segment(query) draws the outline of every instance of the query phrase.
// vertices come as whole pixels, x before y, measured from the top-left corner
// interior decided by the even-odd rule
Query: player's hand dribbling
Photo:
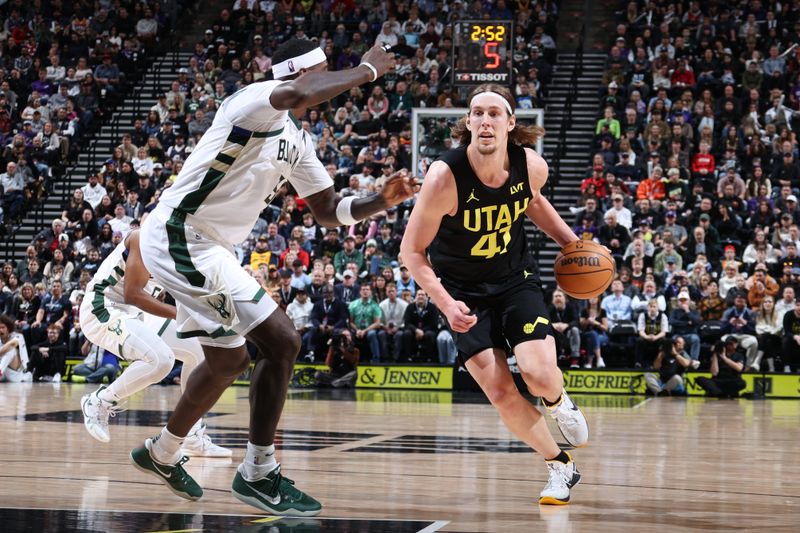
[[[477,323],[477,317],[470,314],[470,310],[466,304],[462,301],[454,300],[451,304],[446,307],[443,311],[450,326],[453,330],[459,333],[464,333]]]
[[[392,207],[412,197],[419,189],[419,185],[416,179],[409,176],[405,169],[401,169],[388,177],[380,193],[383,197],[387,208]]]
[[[382,45],[376,44],[366,52],[362,57],[362,62],[370,63],[376,70],[379,78],[395,67],[395,53],[387,52]]]

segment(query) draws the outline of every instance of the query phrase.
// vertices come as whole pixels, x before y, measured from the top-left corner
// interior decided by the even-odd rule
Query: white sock
[[[99,390],[96,395],[100,399],[111,404],[121,401],[121,398],[115,394],[107,388]]]
[[[185,438],[175,436],[164,427],[159,435],[152,439],[151,453],[152,457],[161,464],[175,464],[181,457],[179,450]]]
[[[203,427],[203,419],[201,418],[195,423],[189,431],[187,435],[192,436]]]
[[[278,466],[275,456],[275,449],[274,445],[264,446],[255,445],[248,441],[246,454],[243,462],[244,470],[242,474],[247,481],[255,481],[264,477]]]

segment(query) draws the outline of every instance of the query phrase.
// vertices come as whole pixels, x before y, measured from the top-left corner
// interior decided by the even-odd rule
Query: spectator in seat
[[[294,300],[288,305],[286,311],[287,315],[292,321],[296,330],[302,339],[300,352],[298,354],[298,358],[304,358],[311,349],[311,335],[312,329],[311,318],[311,314],[314,305],[309,299],[305,288],[296,290]],[[311,361],[314,360],[312,355]]]
[[[782,289],[782,297],[776,301],[775,306],[776,313],[778,314],[779,320],[782,320],[786,313],[794,309],[795,303],[795,296],[796,292],[793,286],[787,286]]]
[[[737,293],[734,299],[734,306],[725,311],[722,319],[721,330],[723,334],[722,340],[726,340],[729,337],[735,337],[738,345],[741,349],[746,351],[747,359],[747,367],[755,370],[759,370],[758,352],[758,344],[755,336],[756,332],[755,327],[755,315],[750,308],[746,306],[745,294]]]
[[[278,225],[274,223],[270,223],[267,228],[267,237],[268,249],[278,256],[283,253],[283,251],[287,249],[288,245],[284,237],[278,233]]]
[[[43,341],[46,336],[47,327],[54,324],[58,325],[63,333],[70,323],[69,318],[72,310],[72,306],[67,295],[63,293],[63,283],[59,280],[53,280],[49,290],[42,299],[40,307],[37,313],[35,322],[31,326],[31,339],[32,343],[37,344]]]
[[[337,299],[341,301],[347,306],[358,298],[360,294],[360,290],[361,286],[357,283],[356,273],[352,270],[346,269],[342,275],[342,284],[337,284],[334,288]]]
[[[614,109],[611,105],[604,108],[604,116],[596,123],[595,135],[611,135],[614,139],[619,140],[621,133],[620,121],[616,119]]]
[[[710,152],[710,145],[706,142],[701,142],[699,151],[694,157],[692,161],[692,166],[693,178],[704,184],[704,189],[708,191],[713,181],[713,174],[716,167],[715,157]]]
[[[47,381],[60,382],[65,368],[65,363],[68,353],[67,345],[60,339],[61,335],[61,328],[55,324],[51,324],[47,329],[47,340],[32,347],[30,355],[30,363],[29,367],[33,375],[33,381]]]
[[[600,227],[599,235],[598,235],[600,243],[609,248],[613,256],[619,260],[621,260],[628,245],[631,241],[631,237],[629,231],[623,226],[617,222],[616,214],[613,212],[608,212],[605,216],[605,224]]]
[[[323,296],[314,306],[311,312],[311,326],[312,324],[311,344],[309,353],[315,360],[315,354],[327,353],[325,348],[335,332],[339,332],[346,328],[349,315],[347,306],[339,300],[335,298],[333,287],[329,285],[325,285],[322,291]]]
[[[683,267],[683,259],[675,248],[674,242],[671,240],[664,240],[661,252],[655,255],[654,260],[654,272],[657,276],[661,276],[667,268],[668,263],[674,264],[676,270],[681,270]]]
[[[277,292],[276,301],[283,310],[285,311],[288,306],[295,298],[297,291],[291,284],[292,276],[291,270],[287,269],[282,269],[280,272],[280,280]]]
[[[349,327],[355,334],[354,343],[365,343],[369,348],[372,363],[379,363],[383,360],[382,347],[385,343],[385,338],[383,331],[382,312],[378,304],[372,297],[372,290],[370,285],[366,283],[359,290],[360,298],[350,302],[348,306],[350,321]]]
[[[393,281],[386,283],[386,289],[387,297],[383,300],[379,304],[383,314],[385,325],[384,331],[385,335],[384,340],[385,344],[381,353],[392,356],[393,360],[403,359],[407,359],[407,354],[403,353],[404,346],[403,343],[404,321],[405,311],[409,304],[398,297],[397,284]],[[393,350],[388,350],[390,345]]]
[[[580,347],[579,316],[577,310],[573,304],[567,301],[566,294],[557,288],[553,293],[551,303],[548,307],[553,333],[557,344],[561,349],[566,342],[570,350],[570,364],[571,368],[579,368],[580,356]]]
[[[774,300],[773,296],[766,296],[762,301],[756,316],[756,330],[758,341],[759,350],[763,355],[763,359],[767,364],[767,370],[770,372],[775,372],[776,366],[776,361],[781,362],[783,323],[783,317],[776,312]]]
[[[438,328],[439,312],[433,303],[429,301],[427,294],[423,289],[417,289],[413,303],[406,308],[403,321],[405,330],[403,337],[405,345],[404,352],[413,362],[434,361],[437,353],[436,339],[438,334]]]
[[[695,368],[699,367],[700,344],[699,328],[701,324],[702,320],[698,311],[692,309],[690,295],[689,291],[682,290],[678,295],[678,306],[673,309],[670,313],[669,320],[673,340],[681,336],[689,348],[689,354]]]
[[[101,91],[106,91],[111,95],[115,94],[121,81],[120,76],[120,71],[117,65],[112,63],[112,58],[111,54],[104,54],[102,58],[102,63],[95,68],[94,75],[95,80],[101,88]]]
[[[343,247],[334,257],[334,266],[337,272],[341,273],[344,272],[347,263],[352,262],[356,263],[359,273],[364,267],[364,262],[363,253],[359,250],[356,247],[355,237],[348,235],[344,238]]]
[[[745,368],[745,357],[736,338],[731,336],[722,341],[717,343],[712,350],[711,365],[710,370],[712,377],[708,378],[703,376],[696,378],[697,385],[704,389],[709,396],[721,398],[732,398],[737,397],[739,393],[746,385],[745,381],[740,377]]]
[[[417,290],[416,282],[411,275],[409,269],[404,265],[399,266],[399,276],[395,280],[396,283],[401,294],[405,291],[408,290],[412,297],[414,296]]]
[[[664,339],[660,346],[658,354],[653,364],[653,370],[657,371],[644,374],[648,393],[659,396],[666,395],[686,395],[686,390],[682,374],[691,366],[692,361],[682,355],[677,341],[680,337],[673,339]]]
[[[581,334],[581,340],[587,351],[587,357],[583,368],[592,368],[593,361],[596,361],[597,368],[604,368],[605,364],[603,359],[601,350],[608,342],[608,322],[604,311],[600,306],[600,301],[598,297],[594,297],[587,300],[587,304],[580,314],[579,323]]]
[[[623,283],[619,280],[614,280],[611,286],[612,294],[604,297],[601,303],[601,308],[605,311],[609,324],[609,330],[613,330],[616,325],[621,321],[627,321],[631,320],[631,298],[623,294],[624,290]]]
[[[642,313],[646,312],[650,300],[656,300],[658,309],[663,312],[666,312],[667,307],[667,303],[663,295],[659,293],[655,281],[651,279],[645,281],[643,285],[643,290],[632,298],[631,307],[634,318],[638,320],[638,316]]]
[[[22,173],[18,172],[18,166],[16,162],[10,161],[6,165],[6,172],[0,175],[0,193],[2,193],[2,208],[8,218],[12,219],[22,214],[25,198],[24,190],[25,188],[25,182]]]
[[[87,383],[101,383],[106,378],[109,384],[115,380],[121,369],[118,358],[113,354],[97,346],[86,340],[81,348],[81,353],[85,358],[83,363],[76,365],[72,370],[73,375],[84,376]]]
[[[745,283],[745,287],[747,290],[747,301],[751,309],[758,309],[766,296],[776,297],[780,291],[780,287],[775,279],[767,273],[767,266],[763,263],[757,263],[753,275],[749,277]]]
[[[606,214],[612,212],[616,215],[616,219],[618,223],[630,231],[633,224],[633,217],[631,212],[624,204],[624,197],[620,194],[614,194],[612,197],[612,207],[607,210]]]
[[[783,317],[782,357],[784,365],[784,372],[796,372],[800,371],[800,300],[797,300],[792,310],[787,311]]]
[[[660,311],[656,300],[651,300],[648,304],[647,311],[639,316],[637,328],[639,333],[639,338],[636,343],[635,368],[650,368],[657,354],[662,341],[666,336],[669,330],[669,323],[666,314]]]
[[[712,279],[707,286],[708,294],[699,301],[698,308],[703,322],[720,321],[727,307],[723,298],[720,297],[718,283]]]

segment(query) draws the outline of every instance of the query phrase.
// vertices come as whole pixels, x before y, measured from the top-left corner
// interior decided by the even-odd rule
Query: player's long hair
[[[537,125],[531,125],[527,126],[517,123],[514,128],[509,133],[509,141],[521,146],[534,146],[538,140],[544,136],[545,129]],[[510,105],[513,113],[516,109],[516,103],[509,89],[501,85],[492,83],[478,85],[470,94],[467,103],[468,109],[474,97],[485,92],[493,92],[498,94],[504,98]],[[458,140],[461,145],[468,145],[471,141],[471,133],[466,123],[468,118],[462,117],[455,126],[451,128],[451,135],[454,139]]]

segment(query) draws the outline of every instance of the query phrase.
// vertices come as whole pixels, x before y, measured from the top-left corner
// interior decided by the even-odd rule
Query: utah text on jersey
[[[475,256],[484,257],[488,259],[507,252],[507,247],[511,239],[510,230],[512,225],[525,212],[530,200],[529,196],[519,200],[514,201],[513,205],[505,204],[484,206],[479,208],[465,209],[463,224],[464,228],[473,233],[484,233],[471,250],[471,255]]]

